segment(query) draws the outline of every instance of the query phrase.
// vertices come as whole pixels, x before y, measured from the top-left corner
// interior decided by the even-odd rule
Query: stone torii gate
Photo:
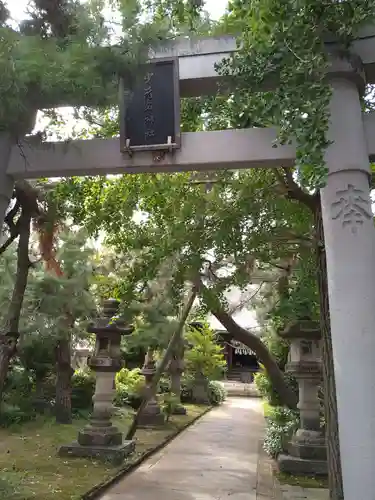
[[[328,281],[340,435],[341,454],[345,500],[356,500],[359,493],[363,500],[373,500],[375,489],[375,439],[373,430],[375,416],[375,239],[369,187],[369,160],[375,159],[375,114],[362,114],[359,95],[365,83],[375,83],[375,29],[371,27],[362,31],[352,46],[354,56],[349,60],[332,56],[328,74],[333,90],[329,138],[332,142],[326,153],[326,161],[329,171],[327,185],[322,191],[322,206],[328,268]],[[0,223],[8,205],[15,180],[26,178],[152,172],[201,171],[263,167],[294,166],[295,150],[293,146],[272,147],[276,136],[275,129],[257,129],[188,133],[181,134],[181,148],[155,159],[155,154],[149,151],[137,152],[132,156],[120,152],[120,139],[75,141],[68,145],[60,143],[32,146],[25,141],[22,148],[10,148],[6,138],[0,138]],[[206,95],[216,91],[218,78],[213,65],[236,49],[235,40],[229,37],[191,41],[186,39],[166,47],[154,54],[154,58],[178,57],[180,90],[181,97]],[[333,42],[327,44],[328,49],[335,49]]]

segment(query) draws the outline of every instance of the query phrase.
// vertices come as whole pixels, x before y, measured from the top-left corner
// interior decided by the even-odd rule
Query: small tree
[[[186,340],[190,347],[186,352],[185,356],[187,372],[195,377],[199,377],[203,376],[210,380],[221,378],[226,367],[226,362],[223,353],[223,349],[216,341],[216,337],[214,332],[206,322],[202,322],[200,327],[190,326],[186,334]]]

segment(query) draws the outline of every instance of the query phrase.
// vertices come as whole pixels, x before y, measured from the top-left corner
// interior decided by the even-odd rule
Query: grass
[[[86,492],[98,484],[113,477],[124,465],[136,461],[140,455],[156,447],[177,430],[182,428],[205,411],[206,407],[194,405],[185,405],[189,414],[185,416],[173,416],[169,422],[162,428],[157,430],[139,429],[136,434],[136,451],[121,466],[117,467],[97,461],[79,458],[59,458],[56,452],[60,445],[68,443],[76,439],[78,431],[87,424],[87,420],[81,419],[74,420],[72,425],[58,425],[52,420],[40,419],[13,429],[0,429],[0,500],[48,500],[52,498],[56,500],[78,500]],[[132,415],[124,414],[115,417],[112,422],[125,432],[129,426]]]
[[[303,476],[294,476],[289,474],[277,472],[276,476],[278,480],[281,484],[287,484],[295,486],[299,486],[305,488],[328,488],[328,478],[313,477]]]

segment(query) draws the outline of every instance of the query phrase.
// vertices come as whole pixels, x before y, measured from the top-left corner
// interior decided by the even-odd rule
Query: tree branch
[[[171,358],[180,340],[185,323],[189,315],[197,295],[196,285],[194,284],[188,296],[185,304],[181,312],[178,324],[175,331],[170,340],[167,348],[162,359],[157,367],[150,386],[144,397],[140,406],[135,416],[126,436],[126,440],[132,439],[136,431],[140,417],[148,402],[151,396],[154,392],[159,382],[160,378],[166,369]]]
[[[0,248],[0,255],[2,255],[7,249],[15,240],[18,237],[20,233],[20,225],[17,223],[14,227],[11,232],[11,235]]]
[[[275,174],[282,187],[285,188],[285,194],[287,198],[298,201],[307,206],[310,210],[314,211],[318,200],[316,195],[311,195],[304,191],[294,180],[292,170],[286,167],[282,168],[284,175],[277,169],[275,169]]]
[[[270,379],[274,389],[278,394],[282,403],[292,409],[297,409],[298,398],[294,391],[287,385],[283,374],[272,355],[259,337],[239,326],[236,322],[224,309],[217,298],[212,296],[209,290],[200,279],[199,292],[210,299],[208,304],[211,312],[233,337],[235,339],[241,342],[255,352],[258,359],[263,365]]]
[[[4,222],[8,225],[10,236],[4,243],[0,248],[0,255],[2,255],[6,250],[15,240],[19,236],[20,232],[20,219],[15,224],[14,218],[17,214],[21,205],[19,201],[20,200],[16,200],[15,204],[12,209],[8,212],[4,218]]]
[[[15,185],[15,195],[20,205],[25,210],[29,212],[32,217],[35,217],[41,215],[41,211],[38,203],[38,199],[40,196],[40,192],[32,186],[28,181],[24,180],[18,180]]]
[[[18,331],[20,317],[27,281],[29,269],[29,250],[30,230],[31,216],[27,212],[23,211],[19,219],[20,235],[17,253],[17,268],[16,277],[11,302],[9,308],[6,322],[8,326],[9,331],[16,332]]]
[[[263,281],[262,281],[256,290],[249,296],[240,301],[237,305],[232,307],[229,311],[228,313],[231,315],[235,314],[237,311],[241,311],[245,306],[246,305],[254,299],[260,291],[265,282]]]
[[[29,11],[28,13],[32,18],[31,22],[25,22],[29,29],[32,29],[33,34],[40,34],[44,39],[48,34],[47,26],[49,25],[52,36],[62,40],[71,35],[76,34],[77,26],[75,20],[76,15],[74,2],[67,0],[32,0],[35,6],[34,11]]]
[[[16,198],[16,201],[12,209],[11,208],[7,214],[6,214],[4,218],[4,221],[8,226],[11,231],[13,226],[14,228],[14,222],[13,220],[16,215],[21,207],[20,203]]]

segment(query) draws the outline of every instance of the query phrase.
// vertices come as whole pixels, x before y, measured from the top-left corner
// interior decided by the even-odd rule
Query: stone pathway
[[[225,380],[221,382],[225,389],[229,397],[233,396],[238,397],[236,396],[243,397],[259,397],[258,391],[254,383],[247,383]]]
[[[262,407],[259,399],[245,398],[234,398],[228,400],[224,405],[211,411],[175,439],[166,447],[110,489],[100,500],[256,500],[257,467],[259,444],[263,434],[264,424]]]
[[[101,500],[284,500],[326,500],[321,496],[285,496],[273,478],[271,466],[261,447],[264,429],[263,407],[259,398],[230,398],[224,405],[211,411],[180,435],[162,450],[146,461],[138,468],[116,484],[102,496]]]

